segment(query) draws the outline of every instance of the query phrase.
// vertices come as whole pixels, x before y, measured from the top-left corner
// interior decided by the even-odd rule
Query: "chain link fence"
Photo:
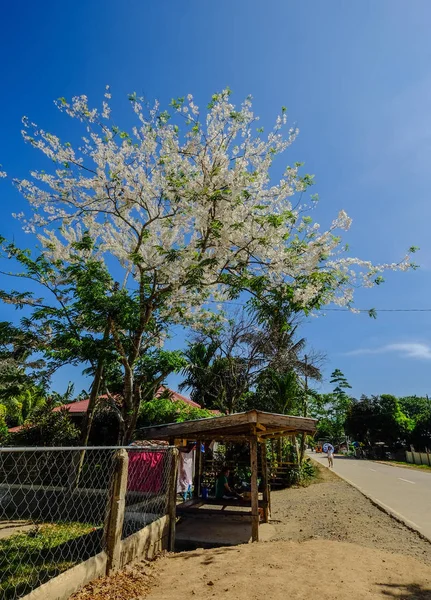
[[[128,481],[126,497],[126,505],[122,536],[124,539],[166,514],[168,510],[170,477],[173,467],[174,458],[172,452],[163,448],[156,450],[133,449],[128,450],[129,461],[128,466]]]
[[[32,590],[70,568],[106,549],[107,531],[118,448],[89,447],[84,449],[74,448],[0,448],[0,600],[14,600],[23,597]],[[130,447],[126,448],[129,459],[122,539],[126,538],[167,513],[170,476],[174,458],[171,448],[154,449]]]

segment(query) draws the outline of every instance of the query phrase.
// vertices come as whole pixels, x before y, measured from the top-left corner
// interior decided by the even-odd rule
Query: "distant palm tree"
[[[185,377],[184,381],[179,386],[180,391],[190,389],[190,393],[191,399],[199,404],[204,408],[210,408],[214,406],[217,396],[214,386],[216,375],[212,367],[212,362],[215,356],[218,345],[214,343],[205,344],[201,342],[194,344],[190,344],[184,355],[188,363],[182,372]]]
[[[281,414],[294,414],[297,410],[298,403],[301,391],[298,382],[298,377],[294,371],[278,372],[271,369],[266,369],[259,377],[255,398],[259,408]]]
[[[301,338],[295,341],[296,325],[290,329],[282,330],[272,327],[260,334],[262,337],[263,352],[267,357],[270,368],[278,372],[285,373],[293,370],[297,375],[320,381],[321,379],[321,373],[319,368],[303,354],[306,346],[306,338]]]

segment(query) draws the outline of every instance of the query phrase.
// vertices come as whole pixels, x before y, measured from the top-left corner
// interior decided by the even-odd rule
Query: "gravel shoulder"
[[[280,540],[291,540],[301,542],[311,539],[324,539],[347,542],[370,548],[374,548],[415,558],[431,566],[431,544],[415,533],[375,506],[357,490],[324,467],[318,465],[318,477],[315,483],[305,488],[298,488],[272,493],[272,518],[279,521],[276,525],[276,538]]]
[[[137,562],[114,576],[94,582],[74,596],[74,600],[173,600],[196,597],[205,600],[216,597],[234,598],[238,600],[256,600],[264,597],[273,600],[320,598],[318,600],[366,600],[396,598],[412,600],[431,600],[431,544],[377,508],[359,492],[323,467],[319,467],[318,477],[312,485],[272,493],[272,517],[275,527],[275,538],[268,542],[233,547],[165,555],[152,563]]]

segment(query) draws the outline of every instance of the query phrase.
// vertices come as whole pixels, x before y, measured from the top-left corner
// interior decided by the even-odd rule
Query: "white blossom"
[[[232,104],[229,90],[214,95],[204,118],[191,96],[173,101],[171,114],[161,110],[158,103],[145,110],[143,100],[132,94],[130,99],[137,121],[130,134],[111,122],[110,91],[107,86],[101,110],[89,107],[87,97],[83,95],[56,101],[58,108],[83,124],[82,146],[75,148],[23,118],[23,138],[55,163],[49,172],[33,171],[30,178],[15,182],[32,207],[33,213],[24,224],[27,231],[36,231],[47,252],[66,261],[72,245],[86,233],[93,239],[100,257],[108,262],[113,258],[138,281],[151,281],[153,297],[162,297],[167,309],[182,319],[194,318],[195,313],[207,319],[202,307],[208,299],[225,300],[227,287],[235,283],[246,288],[252,278],[264,277],[268,288],[289,284],[293,289],[295,301],[301,306],[334,303],[351,306],[356,286],[372,287],[376,274],[388,269],[401,270],[410,268],[409,255],[399,263],[375,265],[368,261],[345,256],[338,230],[348,230],[352,221],[342,209],[326,231],[311,220],[309,205],[294,197],[298,192],[304,195],[313,182],[311,176],[301,175],[299,164],[287,168],[278,184],[271,181],[271,168],[274,157],[284,152],[295,140],[299,130],[288,127],[284,109],[267,135],[256,132],[256,120],[249,97],[237,108]]]

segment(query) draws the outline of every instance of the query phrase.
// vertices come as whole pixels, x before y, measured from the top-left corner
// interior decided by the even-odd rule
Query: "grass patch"
[[[310,485],[318,482],[320,474],[319,466],[313,461],[309,457],[305,458],[301,468],[297,466],[291,469],[287,478],[287,487],[307,487]]]
[[[87,537],[91,538],[90,534],[98,533],[97,528],[90,524],[74,523],[38,524],[31,530],[27,532],[14,534],[0,541],[0,570],[2,574],[0,585],[0,597],[5,599],[19,597],[28,593],[35,588],[87,558],[85,554],[87,544],[82,540],[78,544],[78,538]]]
[[[383,464],[387,464],[397,466],[399,466],[411,469],[417,469],[421,470],[430,471],[431,473],[431,466],[427,465],[418,465],[401,461],[396,461],[390,460],[392,461],[377,461]]]

